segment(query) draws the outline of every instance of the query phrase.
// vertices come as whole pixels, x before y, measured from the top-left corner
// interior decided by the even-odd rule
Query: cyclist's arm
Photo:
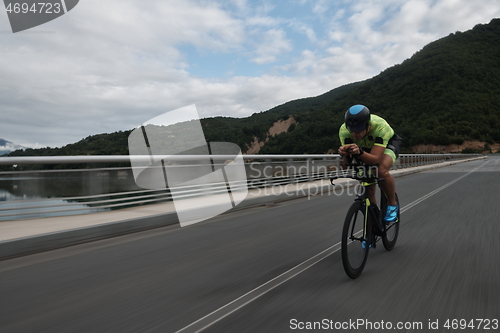
[[[366,164],[369,165],[375,165],[380,162],[386,148],[382,146],[378,145],[374,145],[371,150],[370,153],[365,152],[359,156],[360,160]]]
[[[339,137],[341,145],[338,150],[339,155],[343,158],[341,166],[342,169],[346,169],[348,167],[349,163],[348,157],[349,158],[350,158],[351,152],[349,151],[352,146],[355,146],[349,132],[346,128],[345,124],[344,124],[340,127],[339,132]]]

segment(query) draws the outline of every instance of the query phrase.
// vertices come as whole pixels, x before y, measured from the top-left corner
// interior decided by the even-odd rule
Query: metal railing
[[[151,190],[141,189],[135,185],[132,168],[122,168],[82,169],[26,171],[12,171],[0,172],[0,221],[62,215],[73,215],[164,202],[173,200],[169,189]],[[237,186],[245,186],[249,189],[313,181],[327,178],[340,170],[341,157],[333,155],[244,155],[247,182],[239,182]],[[0,157],[0,165],[43,164],[99,163],[142,161],[151,162],[151,156],[127,156],[60,156],[38,157]],[[400,169],[457,160],[469,159],[482,155],[476,154],[402,154],[392,169]],[[200,160],[200,155],[155,156],[173,162],[181,160],[186,161]],[[186,187],[176,194],[188,197],[199,195],[200,188],[195,186]],[[212,193],[228,191],[225,183],[213,184]],[[218,155],[216,160],[230,160],[235,157],[231,155],[224,156]],[[41,191],[44,198],[39,198]]]

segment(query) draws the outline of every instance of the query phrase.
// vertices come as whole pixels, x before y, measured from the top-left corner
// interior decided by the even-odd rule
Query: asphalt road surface
[[[371,251],[363,275],[354,281],[344,274],[338,245],[345,213],[355,197],[346,193],[331,193],[227,213],[207,221],[184,228],[173,226],[85,244],[0,262],[0,332],[294,332],[298,331],[317,332],[340,331],[347,332],[392,330],[402,332],[432,331],[438,332],[500,330],[500,156],[469,162],[395,179],[403,213],[398,242],[394,250],[388,253],[381,245]]]

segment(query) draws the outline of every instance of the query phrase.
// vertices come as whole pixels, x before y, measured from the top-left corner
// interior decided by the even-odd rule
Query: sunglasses
[[[364,124],[360,124],[360,125],[355,126],[351,126],[347,129],[352,133],[359,133],[365,130],[366,129],[366,125]]]

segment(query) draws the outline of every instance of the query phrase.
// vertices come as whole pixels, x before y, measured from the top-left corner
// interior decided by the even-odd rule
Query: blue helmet
[[[347,129],[351,132],[360,132],[367,129],[370,119],[370,111],[366,106],[362,105],[354,105],[347,110],[345,116],[345,122]]]

